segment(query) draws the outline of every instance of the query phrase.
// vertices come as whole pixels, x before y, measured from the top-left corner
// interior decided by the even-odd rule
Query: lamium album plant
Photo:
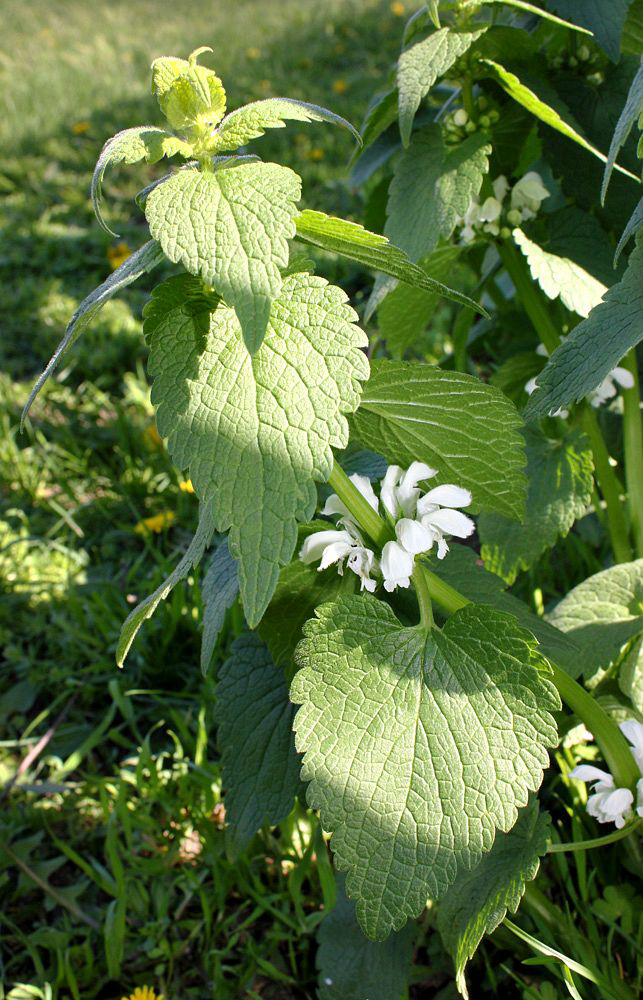
[[[622,24],[580,4],[550,0],[541,7],[519,0],[432,0],[409,18],[399,58],[370,104],[361,131],[330,110],[288,98],[262,100],[229,111],[210,48],[153,61],[152,86],[166,123],[127,129],[106,142],[96,165],[91,197],[103,226],[102,185],[112,165],[173,160],[136,198],[150,238],[80,305],[31,399],[108,298],[166,260],[176,271],[154,289],[143,313],[149,376],[159,435],[200,502],[197,532],[173,573],[124,623],[116,656],[121,667],[137,632],[173,587],[202,561],[202,669],[207,672],[229,608],[241,608],[245,624],[217,675],[217,741],[222,755],[228,849],[240,853],[260,828],[282,824],[297,800],[317,817],[337,875],[338,902],[318,926],[321,999],[402,996],[415,943],[435,930],[453,959],[457,989],[467,997],[465,969],[484,937],[500,925],[542,960],[560,987],[579,997],[588,980],[606,997],[635,997],[634,972],[577,961],[561,939],[553,950],[507,917],[544,894],[532,882],[561,851],[586,851],[615,840],[635,868],[643,807],[643,453],[636,346],[643,334],[643,215],[635,133],[643,124],[643,66],[619,49]],[[372,228],[302,207],[301,179],[291,165],[264,161],[254,141],[290,121],[345,128],[355,141],[350,174]],[[359,264],[372,277],[359,316],[343,290],[313,272],[319,249]],[[354,920],[372,957],[360,983],[351,985],[343,948],[355,947]],[[562,554],[583,550],[594,570],[567,594]]]

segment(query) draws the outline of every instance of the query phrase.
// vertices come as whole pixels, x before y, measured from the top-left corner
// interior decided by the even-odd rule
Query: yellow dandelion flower
[[[260,91],[265,92],[269,91],[272,87],[272,82],[267,79],[263,79],[258,82],[257,86]]]
[[[257,60],[261,58],[261,52],[259,48],[254,47],[250,47],[246,49],[246,58],[253,60]]]
[[[406,12],[404,4],[400,2],[394,2],[390,4],[390,10],[393,15],[398,17],[404,16]]]
[[[81,135],[87,133],[90,129],[90,123],[86,122],[78,122],[71,125],[71,130],[74,135]]]
[[[143,987],[138,987],[127,997],[123,997],[122,1000],[163,1000],[162,994],[156,994],[152,987],[145,986]]]
[[[345,80],[341,79],[336,79],[333,83],[332,87],[334,92],[338,94],[342,94],[346,92],[347,88],[347,84]]]
[[[140,521],[134,526],[134,532],[143,536],[147,534],[154,533],[160,534],[165,529],[171,526],[175,520],[175,515],[173,511],[164,511],[156,515],[151,516]]]
[[[194,494],[194,490],[193,485],[190,479],[184,480],[179,482],[179,489],[183,492],[187,493]]]
[[[345,51],[345,45],[342,43],[337,43],[334,48],[335,53],[339,55],[343,54]]]
[[[319,161],[325,158],[325,154],[324,150],[320,147],[314,147],[310,149],[307,155],[310,160]]]
[[[121,241],[115,246],[109,247],[107,250],[107,256],[112,270],[116,270],[131,254],[132,252],[128,245],[125,241]]]

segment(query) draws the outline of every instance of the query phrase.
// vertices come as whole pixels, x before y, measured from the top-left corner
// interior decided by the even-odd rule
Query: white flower
[[[614,822],[617,828],[621,829],[631,814],[631,808],[633,801],[633,793],[628,789],[615,787],[614,780],[611,774],[591,765],[580,765],[570,772],[570,777],[585,782],[594,782],[587,803],[587,812],[601,823]]]
[[[502,203],[509,189],[509,183],[505,175],[500,174],[496,177],[492,184],[495,197],[500,202]]]
[[[379,504],[370,481],[367,477],[357,474],[353,474],[349,478],[376,513],[379,511]],[[341,514],[343,518],[349,518],[352,522],[353,520],[348,509],[336,494],[331,494],[328,498],[321,512],[324,515],[328,515]]]
[[[437,471],[424,463],[417,461],[412,463],[406,471],[395,465],[389,466],[382,482],[380,493],[381,501],[385,509],[394,520],[401,516],[410,517],[414,515],[417,501],[420,496],[421,492],[417,484],[421,481],[428,480],[436,475]]]
[[[414,566],[414,557],[400,543],[393,541],[389,541],[383,546],[381,561],[381,569],[384,579],[384,587],[387,592],[392,592],[399,586],[405,588],[410,586],[410,579]]]
[[[614,822],[617,828],[621,829],[632,814],[632,806],[634,802],[634,796],[631,790],[624,788],[616,788],[613,776],[609,773],[591,765],[580,765],[570,772],[570,777],[585,782],[594,782],[587,803],[587,812],[601,822]],[[631,719],[620,724],[620,728],[631,745],[630,750],[642,776],[637,783],[637,796],[636,813],[643,818],[643,724]]]
[[[511,209],[521,211],[522,220],[534,218],[540,207],[541,202],[549,197],[549,192],[543,184],[541,177],[536,171],[530,171],[517,182],[512,189],[510,199]]]
[[[622,367],[616,366],[604,379],[589,395],[589,401],[592,406],[596,408],[600,406],[609,399],[614,397],[617,393],[615,382],[623,388],[628,389],[634,387],[634,379],[631,373]]]
[[[306,538],[300,552],[300,558],[306,565],[321,560],[317,571],[321,571],[336,563],[339,574],[343,575],[344,562],[360,579],[360,588],[373,592],[376,586],[376,581],[372,579],[370,574],[378,568],[374,553],[365,547],[362,537],[348,517],[341,522],[346,526],[343,530],[323,530],[312,534]]]

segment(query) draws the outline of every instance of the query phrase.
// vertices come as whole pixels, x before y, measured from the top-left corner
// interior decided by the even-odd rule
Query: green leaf
[[[145,620],[151,617],[162,600],[165,600],[175,586],[187,577],[190,572],[200,561],[206,549],[210,545],[214,532],[214,527],[211,503],[202,503],[200,509],[199,522],[194,536],[184,555],[170,575],[151,595],[139,603],[130,614],[122,626],[116,652],[116,660],[118,667],[122,666],[137,633]]]
[[[537,429],[527,428],[524,433],[526,442],[528,487],[525,519],[522,525],[496,514],[483,514],[477,523],[482,545],[481,554],[487,567],[511,584],[521,569],[527,569],[549,548],[555,544],[558,538],[566,536],[577,518],[585,514],[591,501],[593,482],[593,461],[589,441],[581,432],[573,431],[560,440],[550,440]]]
[[[596,40],[613,62],[618,62],[620,51],[620,40],[627,16],[628,10],[632,0],[585,0],[581,3],[576,0],[545,0],[545,4],[562,16],[571,19],[593,33]]]
[[[301,194],[300,177],[288,168],[269,163],[255,162],[234,162],[230,167],[222,166],[214,172],[191,170],[179,172],[148,195],[145,210],[151,233],[173,263],[182,263],[191,274],[199,275],[218,292],[237,314],[248,350],[253,353],[258,349],[264,337],[270,314],[271,302],[279,294],[282,283],[280,268],[288,265],[288,240],[295,235],[295,205]]]
[[[633,126],[643,111],[643,58],[641,64],[632,82],[625,105],[617,123],[611,143],[609,151],[601,188],[601,204],[604,204],[606,194],[616,157],[619,151],[627,140]]]
[[[546,231],[538,240],[544,250],[560,257],[567,257],[607,287],[619,280],[622,274],[614,271],[612,249],[608,235],[597,218],[574,205],[568,205],[563,208],[547,213],[538,221],[546,223]],[[535,222],[532,228],[529,224],[525,227],[528,236],[534,235],[539,222]]]
[[[432,252],[441,237],[448,239],[452,234],[458,218],[465,214],[473,198],[479,194],[483,178],[488,170],[488,158],[492,150],[483,134],[474,134],[455,147],[448,147],[444,144],[439,125],[429,125],[414,134],[410,145],[398,160],[390,188],[385,236],[402,249],[414,262]]]
[[[509,96],[537,118],[552,128],[571,139],[605,163],[608,158],[583,136],[568,122],[563,119],[557,110],[540,98],[536,92],[527,86],[513,73],[492,59],[481,59],[479,65],[488,67],[488,74],[507,92]],[[637,177],[628,170],[617,165],[617,169],[638,181]]]
[[[621,255],[622,251],[632,235],[636,234],[643,224],[643,196],[638,203],[627,224],[620,238],[614,254],[614,266],[616,266]]]
[[[575,22],[582,20],[577,14],[577,0],[573,0],[571,5],[574,9],[569,12],[569,16],[574,16],[574,22],[556,16],[543,9],[524,0],[483,0],[484,3],[500,3],[506,6],[510,6],[523,11],[534,14],[554,23],[577,31],[581,33],[591,35],[593,31]],[[544,0],[556,9],[556,4],[560,2],[565,3],[565,0]]]
[[[554,351],[537,380],[537,387],[525,408],[525,419],[533,420],[583,398],[596,388],[630,349],[636,346],[643,337],[643,242],[634,249],[623,279],[608,290],[602,302],[592,310],[589,316],[575,327],[562,345]]]
[[[47,380],[54,372],[62,359],[80,336],[89,326],[104,304],[120,291],[157,266],[164,258],[162,250],[155,241],[150,241],[134,252],[100,285],[85,298],[74,313],[66,329],[62,339],[44,370],[38,378],[30,394],[22,413],[21,428],[33,402]]]
[[[573,677],[577,677],[582,671],[583,661],[582,647],[562,632],[534,613],[519,599],[505,590],[506,584],[500,577],[484,568],[482,561],[471,548],[451,541],[448,558],[439,561],[434,555],[423,559],[434,574],[454,588],[475,604],[488,604],[515,617],[521,625],[530,631],[539,643],[539,650]]]
[[[632,54],[640,57],[643,52],[643,0],[633,0],[630,5],[626,21],[621,38],[621,49],[623,53]]]
[[[359,409],[351,420],[356,434],[364,445],[383,454],[390,462],[408,466],[415,460],[424,461],[439,471],[434,483],[454,483],[470,490],[473,497],[473,509],[497,511],[511,517],[522,517],[526,485],[524,473],[524,442],[518,431],[522,422],[513,404],[496,389],[467,374],[446,371],[415,363],[380,361],[372,363],[372,375],[363,393]]]
[[[575,640],[583,649],[583,672],[589,675],[599,668],[606,668],[617,659],[622,646],[643,631],[643,558],[633,562],[616,565],[590,577],[573,589],[546,617],[549,622]]]
[[[643,714],[643,638],[633,643],[631,648],[627,652],[619,670],[619,686],[621,690],[631,701],[636,711]]]
[[[397,79],[399,98],[399,115],[400,129],[403,145],[408,148],[415,115],[423,98],[427,95],[437,80],[446,73],[454,64],[487,29],[482,28],[473,32],[458,32],[446,27],[434,32],[425,39],[414,44],[402,52],[398,60]]]
[[[117,236],[107,225],[102,215],[100,205],[102,194],[102,184],[105,172],[109,165],[118,162],[130,164],[143,160],[152,163],[156,163],[165,156],[170,157],[178,153],[187,158],[192,155],[192,148],[190,144],[174,136],[165,130],[154,126],[143,126],[127,129],[117,134],[106,142],[97,161],[91,184],[91,197],[96,216],[101,226],[111,235]]]
[[[380,271],[404,282],[438,294],[487,315],[485,310],[468,297],[431,278],[420,266],[411,262],[404,251],[390,243],[386,236],[369,232],[358,224],[310,210],[306,210],[295,218],[297,240],[313,245],[356,261],[371,269]]]
[[[416,927],[410,923],[383,942],[370,941],[364,935],[356,919],[354,903],[346,897],[343,876],[337,874],[337,901],[335,907],[322,921],[317,932],[318,946],[316,962],[319,973],[318,1000],[384,1000],[400,1000],[410,973]]]
[[[572,260],[547,252],[527,237],[521,229],[514,229],[512,233],[514,240],[525,257],[532,275],[549,299],[559,298],[568,309],[586,318],[594,307],[600,303],[608,288]]]
[[[361,380],[368,378],[368,361],[361,349],[367,343],[343,292],[316,276],[295,273],[284,281],[282,293],[274,300],[265,340],[254,356],[247,353],[234,312],[222,303],[214,304],[201,293],[200,281],[183,274],[156,288],[145,312],[144,331],[150,345],[149,371],[154,380],[152,399],[158,406],[157,423],[176,465],[188,471],[196,492],[202,500],[213,499],[216,528],[222,533],[230,529],[230,553],[239,560],[240,587],[246,618],[252,628],[259,622],[276,586],[280,566],[290,561],[297,539],[297,521],[311,520],[316,504],[315,480],[327,480],[333,464],[332,448],[344,448],[349,437],[345,414],[358,407]]]
[[[152,88],[158,99],[161,109],[173,128],[180,130],[204,129],[213,128],[220,120],[225,113],[226,95],[221,81],[213,70],[197,64],[196,59],[201,52],[212,51],[209,47],[203,47],[194,51],[187,61],[171,57],[160,57],[152,62]]]
[[[361,138],[364,150],[370,146],[398,118],[398,96],[396,90],[392,90],[375,99],[368,111],[361,130]]]
[[[295,670],[294,651],[301,638],[304,625],[311,618],[319,605],[334,599],[339,593],[344,583],[335,565],[320,573],[315,565],[306,565],[297,559],[281,570],[278,583],[270,604],[258,628],[259,634],[266,644],[275,663],[284,669],[287,677],[293,675]],[[321,530],[329,527],[328,522],[313,522],[314,528]],[[348,574],[345,583],[353,583]]]
[[[214,551],[201,585],[203,605],[203,630],[201,652],[201,672],[206,675],[228,609],[233,605],[239,593],[238,565],[230,554],[227,539],[224,539]]]
[[[216,691],[215,720],[218,725],[218,741],[222,756],[224,796],[229,841],[234,854],[238,854],[264,824],[275,825],[285,818],[293,807],[295,796],[304,793],[299,776],[301,761],[295,750],[292,728],[294,709],[290,703],[283,673],[273,662],[264,644],[255,635],[245,634],[233,643],[230,657],[219,670]]]
[[[521,813],[516,825],[507,833],[498,835],[492,848],[475,869],[463,873],[450,888],[439,905],[437,925],[445,947],[452,957],[456,968],[456,985],[464,998],[469,1000],[464,973],[466,963],[475,953],[484,935],[492,933],[500,924],[507,912],[515,913],[519,906],[527,884],[535,879],[539,869],[540,857],[546,853],[551,824],[549,814],[539,812],[537,801],[533,801]]]
[[[249,141],[265,134],[265,129],[285,127],[286,120],[325,122],[348,129],[361,146],[362,139],[359,133],[347,120],[320,106],[286,98],[272,98],[254,102],[241,107],[226,116],[212,135],[209,145],[214,153],[237,149]]]
[[[395,358],[401,357],[406,350],[416,342],[426,327],[439,301],[440,295],[415,287],[400,283],[385,297],[378,310],[378,323],[380,335],[385,342],[389,353]],[[454,267],[464,248],[458,245],[446,245],[435,249],[431,255],[419,263],[433,279],[442,280],[453,274]]]
[[[437,899],[463,870],[471,869],[492,846],[496,830],[510,830],[530,792],[537,789],[548,761],[547,748],[558,741],[552,713],[561,705],[530,635],[509,616],[485,607],[469,605],[454,614],[442,629],[404,628],[387,605],[369,595],[342,598],[317,610],[317,619],[308,623],[296,655],[301,667],[291,686],[291,699],[302,706],[295,717],[296,746],[304,755],[302,777],[311,782],[307,794],[309,805],[320,810],[322,826],[333,834],[331,843],[339,870],[347,871],[347,894],[357,900],[357,918],[368,936],[379,940],[424,910],[427,897]]]

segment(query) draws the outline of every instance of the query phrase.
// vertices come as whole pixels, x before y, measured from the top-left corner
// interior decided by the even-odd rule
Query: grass
[[[3,317],[0,425],[0,996],[12,1000],[113,1000],[148,982],[168,1000],[296,999],[315,996],[315,929],[329,904],[328,858],[315,817],[299,806],[277,830],[264,830],[238,859],[229,854],[213,713],[216,671],[238,629],[232,613],[206,679],[199,673],[199,574],[178,586],[138,635],[123,672],[115,670],[114,653],[120,626],[133,604],[155,588],[175,565],[196,523],[196,500],[181,484],[155,431],[144,369],[140,311],[156,275],[108,305],[37,400],[24,433],[19,432],[19,411],[79,301],[108,274],[121,240],[134,249],[146,236],[132,197],[155,172],[138,166],[113,170],[106,183],[106,216],[122,235],[114,241],[98,228],[87,193],[99,147],[115,130],[160,117],[146,85],[151,58],[210,43],[232,105],[279,93],[326,105],[358,124],[398,49],[403,20],[397,4],[369,0],[196,2],[35,0],[5,4],[0,79],[6,109],[0,121],[0,307]],[[591,875],[584,859],[557,855],[527,906],[529,930],[554,947],[563,940],[577,960],[605,969],[631,963],[637,901],[614,859],[630,850],[622,845]],[[261,140],[263,154],[291,163],[303,175],[305,204],[363,219],[363,200],[345,184],[350,137],[324,126],[292,127]],[[476,963],[480,996],[554,997],[561,980],[545,965],[534,973],[520,963],[532,953],[501,927]],[[451,970],[428,914],[418,943],[409,998],[452,997]],[[320,257],[320,265],[359,301],[371,281],[362,271]],[[563,779],[554,779],[547,794],[564,830],[572,792]],[[175,515],[158,534],[135,528],[149,516]],[[591,557],[581,550],[569,556],[572,573]],[[571,897],[583,921],[564,908]]]

